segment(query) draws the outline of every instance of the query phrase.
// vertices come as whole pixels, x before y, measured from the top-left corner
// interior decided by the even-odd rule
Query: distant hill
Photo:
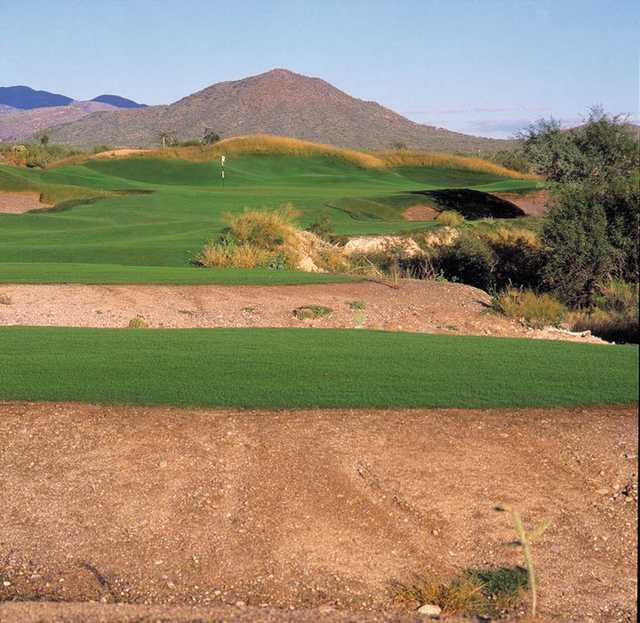
[[[117,146],[158,146],[160,131],[174,131],[179,140],[201,138],[208,127],[225,137],[262,133],[300,138],[340,146],[364,149],[383,149],[402,144],[408,147],[443,152],[495,151],[510,145],[509,141],[476,137],[416,123],[376,103],[353,98],[321,79],[300,75],[284,69],[275,69],[268,72],[241,80],[217,83],[170,105],[96,113],[82,119],[51,129],[51,140],[86,147],[101,143]]]
[[[29,109],[47,107],[62,106],[72,103],[73,99],[66,96],[45,91],[37,91],[27,86],[11,86],[9,87],[0,87],[0,104],[20,109]]]
[[[107,94],[104,94],[99,96],[92,99],[91,101],[105,103],[119,108],[130,109],[144,108],[147,106],[145,104],[141,104],[129,99],[120,96]]]
[[[34,134],[55,126],[77,120],[99,111],[116,110],[113,106],[104,103],[90,101],[92,102],[74,102],[63,106],[36,108],[27,110],[9,109],[4,112],[0,109],[0,141],[9,142],[23,141],[31,139]]]

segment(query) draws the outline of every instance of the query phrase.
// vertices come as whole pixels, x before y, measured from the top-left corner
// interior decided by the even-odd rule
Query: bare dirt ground
[[[493,509],[502,502],[521,510],[529,526],[549,519],[551,527],[535,545],[542,621],[636,621],[637,411],[634,407],[492,411],[430,410],[226,411],[40,403],[1,403],[0,408],[0,602],[12,600],[128,603],[139,607],[125,612],[114,605],[0,604],[0,621],[203,621],[209,618],[156,615],[141,606],[228,607],[228,615],[215,620],[300,620],[370,621],[407,620],[380,613],[412,610],[393,601],[392,580],[409,581],[417,574],[440,580],[473,566],[511,566],[522,562],[518,550],[505,545],[515,537],[508,516]],[[289,614],[251,611],[261,607],[303,610]],[[333,610],[363,614],[330,616]]]
[[[0,191],[0,213],[21,214],[36,209],[51,208],[51,204],[40,203],[40,194],[36,192],[16,192]]]
[[[137,285],[125,286],[83,285],[0,285],[0,293],[6,303],[0,305],[0,325],[36,325],[94,327],[125,327],[133,317],[142,316],[149,327],[187,328],[192,327],[311,327],[364,328],[439,333],[508,336],[600,342],[598,338],[568,334],[551,330],[530,330],[521,323],[490,313],[490,296],[481,290],[466,285],[429,281],[403,280],[399,288],[372,282],[291,286],[162,286]],[[319,319],[301,320],[294,316],[293,309],[305,305],[324,305],[334,310],[330,315]],[[365,309],[352,309],[353,302],[365,303]]]

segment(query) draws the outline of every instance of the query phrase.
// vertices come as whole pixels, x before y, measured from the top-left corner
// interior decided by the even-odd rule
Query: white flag
[[[224,166],[225,160],[225,155],[221,155],[221,165]]]

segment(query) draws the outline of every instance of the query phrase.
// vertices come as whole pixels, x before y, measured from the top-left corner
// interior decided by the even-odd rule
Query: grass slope
[[[638,396],[638,348],[629,346],[601,346],[518,339],[439,336],[347,330],[290,329],[126,330],[11,327],[0,329],[0,400],[40,400],[115,403],[285,408],[326,407],[516,407],[632,403]]]
[[[69,264],[93,264],[97,269],[85,279],[93,280],[115,265],[140,267],[139,275],[155,273],[157,283],[223,282],[233,282],[232,276],[213,272],[206,278],[191,273],[204,270],[188,266],[190,259],[203,245],[225,227],[225,215],[238,213],[247,208],[275,207],[291,201],[301,212],[300,225],[307,226],[323,212],[330,212],[337,234],[347,235],[392,233],[418,229],[422,224],[403,220],[401,210],[386,208],[385,196],[392,204],[396,195],[410,191],[435,189],[464,184],[497,185],[502,189],[534,188],[539,182],[502,177],[495,172],[461,169],[453,180],[451,168],[428,167],[428,180],[417,181],[404,175],[401,168],[366,167],[356,161],[320,152],[299,156],[283,153],[240,153],[227,157],[226,180],[223,187],[218,161],[196,161],[146,157],[94,160],[43,170],[28,170],[0,165],[0,189],[38,191],[57,204],[55,209],[18,215],[0,214],[0,282],[20,281],[27,273],[31,282],[40,270],[40,282],[52,282],[54,275],[64,275],[64,281],[87,282],[71,273]],[[382,208],[370,218],[362,219],[339,206],[350,198],[375,199]],[[309,282],[308,278],[289,273],[290,283]],[[133,277],[136,271],[122,269],[113,284],[125,278],[125,273]],[[16,269],[17,264],[34,264],[30,268]],[[283,276],[274,276],[273,283],[282,283]],[[246,283],[240,273],[236,273],[241,283]]]

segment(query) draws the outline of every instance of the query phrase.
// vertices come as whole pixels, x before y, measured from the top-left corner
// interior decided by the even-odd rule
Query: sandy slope
[[[404,280],[398,289],[372,282],[291,286],[159,286],[143,285],[121,286],[59,285],[0,285],[0,295],[5,295],[10,304],[0,305],[0,325],[38,325],[104,327],[125,327],[133,317],[142,316],[149,327],[298,327],[307,326],[347,328],[357,327],[436,333],[512,336],[602,342],[596,338],[573,336],[548,330],[532,332],[521,324],[489,312],[491,297],[479,289],[459,284]],[[327,317],[311,320],[300,320],[293,315],[293,309],[306,305],[323,305],[331,308],[333,313]],[[365,302],[365,310],[354,309],[349,305],[355,301]]]
[[[408,581],[416,572],[438,579],[475,565],[512,565],[521,561],[517,551],[504,545],[514,537],[507,516],[492,509],[501,501],[520,509],[531,525],[549,519],[553,525],[535,546],[543,616],[562,621],[635,621],[637,461],[637,414],[635,408],[607,408],[510,411],[463,411],[459,410],[246,412],[57,404],[4,403],[0,405],[0,509],[0,601],[16,599],[123,602],[143,604],[217,606],[243,601],[249,606],[310,608],[330,605],[340,610],[375,611],[392,607],[390,581]]]

